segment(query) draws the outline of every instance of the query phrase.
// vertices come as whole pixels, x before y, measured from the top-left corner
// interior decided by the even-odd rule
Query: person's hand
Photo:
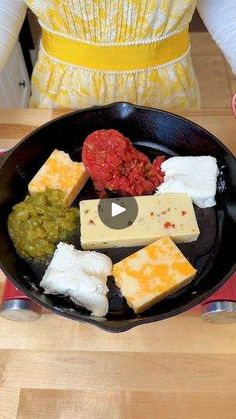
[[[236,92],[235,92],[232,98],[232,109],[235,116],[236,118]]]

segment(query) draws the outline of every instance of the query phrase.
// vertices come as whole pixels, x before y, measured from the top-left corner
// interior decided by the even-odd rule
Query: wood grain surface
[[[236,325],[214,325],[203,322],[198,313],[193,311],[161,322],[140,326],[128,332],[120,334],[109,334],[92,326],[71,321],[49,313],[44,313],[39,321],[31,323],[13,322],[0,318],[0,419],[74,418],[93,419],[144,419],[148,418],[173,419],[232,419],[236,417]],[[62,115],[67,111],[33,110],[17,110],[0,110],[0,149],[12,147],[27,134],[39,126],[55,117]],[[236,122],[230,111],[225,110],[184,111],[180,114],[213,132],[219,138],[236,154]],[[0,273],[0,296],[2,292],[4,277]]]

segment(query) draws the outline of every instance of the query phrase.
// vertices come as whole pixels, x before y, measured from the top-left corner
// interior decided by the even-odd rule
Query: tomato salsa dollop
[[[161,170],[161,163],[165,160],[164,156],[157,157],[152,164],[148,157],[143,153],[139,151],[132,145],[131,141],[118,131],[113,129],[107,130],[99,130],[92,133],[85,140],[82,151],[82,160],[87,170],[93,181],[96,190],[100,197],[106,197],[109,192],[115,192],[122,196],[130,196],[147,195],[153,193],[159,185],[163,182],[164,174]]]

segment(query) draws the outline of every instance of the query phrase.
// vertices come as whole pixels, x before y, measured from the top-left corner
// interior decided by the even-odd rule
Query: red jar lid
[[[236,273],[234,273],[230,279],[225,283],[223,287],[222,287],[215,293],[206,300],[203,304],[216,301],[225,301],[236,302]]]
[[[2,302],[0,306],[0,315],[4,318],[9,320],[24,321],[33,321],[39,319],[41,315],[42,308],[37,304],[31,300],[26,296],[18,289],[17,289],[9,279],[6,279],[5,282],[2,299]]]

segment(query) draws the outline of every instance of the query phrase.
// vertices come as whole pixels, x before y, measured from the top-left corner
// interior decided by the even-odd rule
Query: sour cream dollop
[[[198,207],[203,208],[211,207],[216,205],[215,197],[217,186],[217,177],[219,173],[216,159],[211,156],[198,156],[194,157],[190,156],[184,157],[172,157],[165,161],[161,165],[161,169],[165,174],[163,183],[158,188],[156,192],[158,194],[173,193],[187,193]]]
[[[39,285],[45,290],[45,294],[53,294],[55,295],[62,294],[69,297],[75,304],[80,305],[91,311],[91,315],[102,317],[106,315],[108,311],[108,302],[107,295],[108,289],[106,284],[107,280],[107,276],[111,275],[112,265],[110,258],[103,254],[93,251],[79,251],[72,245],[60,242],[48,267]]]

